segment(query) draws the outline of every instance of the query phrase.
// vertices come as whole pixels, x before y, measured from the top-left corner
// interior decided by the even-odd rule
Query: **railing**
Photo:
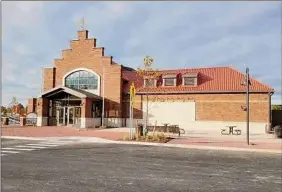
[[[20,117],[18,116],[8,116],[9,120],[9,124],[20,124]]]
[[[49,125],[54,126],[58,125],[57,124],[57,118],[55,117],[48,117],[48,121]]]

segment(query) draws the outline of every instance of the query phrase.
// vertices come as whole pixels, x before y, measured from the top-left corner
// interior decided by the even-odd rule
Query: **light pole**
[[[250,101],[249,97],[250,87],[249,72],[249,68],[247,66],[246,71],[246,75],[244,83],[241,84],[247,86],[246,95],[246,131],[247,143],[249,146],[249,128],[250,114],[249,99]]]
[[[246,116],[247,122],[247,143],[249,146],[249,123],[250,117],[249,110],[250,112],[249,107],[249,90],[250,86],[249,77],[249,69],[247,66],[246,71],[246,79],[247,87],[247,91],[246,95],[248,96],[246,98],[247,102],[246,100],[247,106],[247,118]]]
[[[104,66],[101,60],[102,74],[102,128],[104,128],[104,110],[105,106],[103,105],[105,105],[104,94],[104,87],[105,89],[104,82]]]

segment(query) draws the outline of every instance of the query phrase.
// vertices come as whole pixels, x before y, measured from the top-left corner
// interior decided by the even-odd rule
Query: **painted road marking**
[[[62,145],[69,144],[72,142],[41,142],[38,144],[47,144],[50,145],[48,144],[53,145]]]
[[[28,149],[22,148],[0,148],[3,150],[13,150],[26,151],[31,151],[36,149],[30,149],[26,148]]]
[[[11,151],[5,150],[1,150],[1,153],[21,153],[17,151]]]
[[[25,146],[21,145],[23,146],[17,146],[15,147],[26,148],[31,148],[40,149],[44,149],[48,147],[38,146]]]
[[[49,144],[25,144],[28,146],[43,146],[46,147],[44,146],[48,147],[57,146],[59,145]]]
[[[43,142],[30,143],[28,144],[15,146],[7,147],[2,148],[1,152],[1,156],[4,156],[10,154],[17,154],[21,152],[27,151],[31,151],[43,149],[54,147],[62,145],[64,145],[72,143],[73,142],[67,141],[41,141]]]

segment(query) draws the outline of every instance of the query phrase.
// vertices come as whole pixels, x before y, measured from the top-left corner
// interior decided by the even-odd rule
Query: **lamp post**
[[[249,69],[247,66],[246,71],[246,75],[244,83],[241,84],[247,86],[246,89],[246,135],[247,143],[249,146],[249,123],[250,119],[249,100],[250,100],[249,98],[250,86],[249,73]]]
[[[246,71],[246,79],[247,87],[247,91],[246,95],[247,95],[246,99],[247,101],[246,100],[247,106],[247,118],[246,116],[247,122],[247,143],[249,146],[249,121],[250,117],[249,110],[250,112],[249,107],[249,90],[250,86],[249,77],[249,69],[247,66]]]
[[[104,91],[105,93],[104,88],[105,88],[104,83],[104,66],[101,60],[102,74],[102,121],[101,125],[102,123],[102,128],[104,128],[104,114],[105,106]]]

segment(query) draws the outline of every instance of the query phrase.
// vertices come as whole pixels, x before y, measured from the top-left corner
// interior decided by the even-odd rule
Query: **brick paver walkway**
[[[74,136],[95,137],[96,137],[113,140],[120,140],[123,136],[127,134],[127,133],[120,132],[116,132],[104,131],[100,129],[77,129],[69,127],[67,127],[45,126],[47,127],[3,127],[1,128],[2,134],[2,136],[12,136],[33,137],[47,137]]]

